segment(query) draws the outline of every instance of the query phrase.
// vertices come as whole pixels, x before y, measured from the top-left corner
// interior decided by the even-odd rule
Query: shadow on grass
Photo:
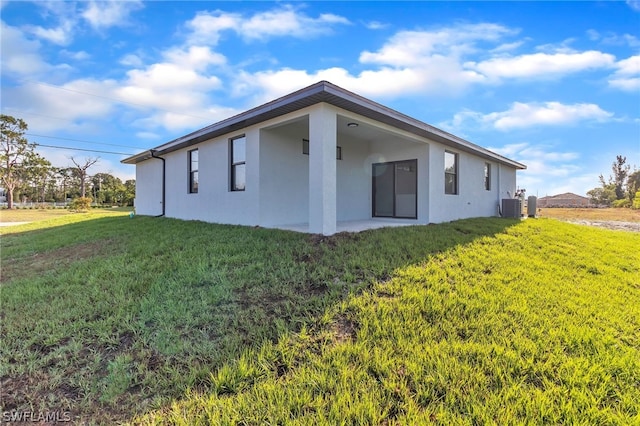
[[[380,229],[355,234],[343,233],[328,237],[290,232],[146,217],[110,217],[3,236],[3,262],[17,265],[3,284],[2,337],[2,410],[68,410],[76,421],[106,423],[123,420],[161,406],[172,398],[182,398],[186,390],[209,391],[213,371],[235,360],[247,350],[314,323],[328,310],[351,294],[393,275],[395,270],[425,261],[428,256],[483,237],[499,234],[519,221],[493,218],[471,219],[436,225]],[[37,260],[39,267],[28,267]]]

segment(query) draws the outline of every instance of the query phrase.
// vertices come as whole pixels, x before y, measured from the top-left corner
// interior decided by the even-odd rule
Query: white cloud
[[[640,12],[640,0],[627,0],[626,3],[631,9],[637,12]]]
[[[492,80],[498,80],[504,78],[545,78],[559,76],[582,71],[610,67],[614,65],[615,56],[597,51],[587,51],[585,52],[561,53],[539,53],[508,57],[498,57],[479,62],[467,62],[465,66],[475,70]]]
[[[255,39],[259,40],[273,37],[284,36],[288,36],[300,38],[308,38],[327,33],[331,31],[332,26],[338,24],[342,25],[350,23],[346,18],[332,14],[322,14],[316,18],[312,18],[305,15],[296,10],[291,6],[286,6],[281,9],[257,14],[248,19],[241,22],[238,31],[241,36],[246,39]]]
[[[186,23],[186,27],[190,30],[189,39],[190,43],[197,44],[202,44],[217,45],[219,41],[221,32],[235,28],[239,23],[242,17],[238,14],[232,13],[226,13],[218,10],[213,12],[198,12],[194,18]]]
[[[129,25],[129,14],[144,7],[142,2],[137,0],[99,2],[91,0],[88,4],[86,8],[81,15],[94,29],[102,29],[117,26]]]
[[[640,39],[634,35],[628,34],[619,35],[615,33],[611,32],[607,32],[606,34],[602,34],[595,30],[591,29],[586,32],[590,40],[594,41],[598,41],[603,44],[610,45],[627,45],[631,47],[640,47]]]
[[[257,101],[265,101],[302,87],[324,79],[367,96],[382,97],[423,94],[457,95],[472,85],[501,83],[506,79],[529,81],[533,79],[560,77],[579,72],[614,67],[615,56],[598,51],[576,52],[567,47],[571,40],[562,41],[561,47],[553,46],[553,52],[541,52],[519,55],[505,55],[520,48],[526,40],[505,41],[505,37],[515,35],[519,31],[496,24],[484,23],[458,25],[439,29],[415,31],[401,31],[392,36],[381,48],[375,51],[362,51],[358,62],[371,67],[355,75],[345,68],[328,68],[315,71],[285,68],[277,70],[259,71],[255,73],[241,72],[234,83],[235,95],[258,93]],[[479,61],[466,61],[470,56],[479,54],[489,57]],[[537,111],[543,115],[553,115],[553,112]],[[556,111],[560,105],[550,105]],[[557,112],[563,117],[565,112]],[[619,85],[624,83],[612,82]]]
[[[472,111],[465,111],[455,114],[452,121],[441,124],[447,129],[458,129],[465,126],[469,126],[468,121],[478,124],[483,127],[490,127],[501,131],[545,125],[569,125],[581,121],[607,121],[613,118],[613,114],[602,109],[598,105],[585,103],[568,105],[559,102],[529,103],[514,102],[509,110],[484,114]]]
[[[417,91],[423,91],[427,88],[437,91],[442,89],[435,80],[428,81],[429,76],[411,68],[398,69],[384,68],[378,70],[364,71],[357,75],[353,75],[343,68],[335,67],[310,73],[304,70],[284,69],[273,71],[263,71],[255,73],[243,72],[239,73],[233,85],[235,96],[256,94],[255,103],[265,102],[322,80],[329,81],[347,89],[369,97],[385,97],[411,93]]]
[[[364,23],[364,25],[367,29],[374,30],[379,30],[387,28],[390,25],[377,21],[372,21]]]
[[[73,36],[74,23],[69,20],[64,20],[61,25],[55,28],[45,28],[41,26],[26,26],[26,30],[33,34],[37,37],[58,45],[65,46],[72,42]]]
[[[29,127],[32,132],[47,132],[60,129],[90,132],[91,121],[107,117],[113,110],[114,102],[106,98],[117,85],[115,80],[108,80],[102,81],[85,79],[71,81],[59,87],[49,85],[33,83],[14,88],[6,89],[6,95],[11,101],[10,108],[34,114],[29,119]],[[64,120],[53,120],[48,117],[56,117]],[[86,95],[87,92],[98,96]]]
[[[640,77],[628,77],[626,78],[611,78],[609,81],[610,86],[617,89],[630,92],[637,92],[640,88]]]
[[[68,45],[72,42],[77,24],[77,20],[76,4],[71,2],[55,1],[40,1],[36,3],[38,7],[42,9],[42,15],[44,19],[48,20],[52,19],[58,21],[57,26],[49,28],[33,25],[25,25],[22,29],[38,38],[57,45],[64,46]]]
[[[226,58],[222,55],[216,52],[212,52],[210,48],[206,46],[190,46],[187,50],[178,48],[174,48],[167,51],[164,55],[169,62],[188,68],[196,70],[203,70],[212,65],[221,66],[226,64]]]
[[[237,13],[229,13],[218,10],[211,12],[200,12],[192,20],[187,22],[186,26],[191,32],[188,37],[191,43],[200,44],[216,45],[219,41],[222,32],[231,30],[246,40],[264,40],[269,38],[286,36],[300,38],[308,38],[323,34],[330,33],[335,25],[344,25],[350,23],[346,18],[332,14],[321,14],[315,19],[302,13],[292,6],[284,6],[280,8],[255,14],[249,18]]]
[[[210,91],[221,87],[222,83],[219,77],[213,75],[209,75],[206,71],[210,65],[220,65],[224,63],[224,57],[211,51],[208,47],[199,47],[193,46],[186,50],[175,48],[171,49],[164,54],[166,61],[155,63],[143,69],[134,69],[127,72],[127,79],[115,92],[118,98],[140,105],[178,111],[188,110],[205,104],[207,98],[206,93]]]
[[[518,172],[518,187],[527,189],[527,195],[537,195],[541,197],[547,195],[552,195],[560,193],[577,191],[583,194],[594,186],[594,176],[592,171],[584,171],[580,161],[580,156],[577,152],[556,150],[553,146],[541,144],[535,145],[525,142],[496,147],[488,147],[489,150],[508,157],[527,165],[527,169]]]
[[[616,63],[617,70],[610,77],[608,81],[611,87],[625,91],[634,92],[638,92],[640,89],[640,55],[636,55],[620,61]]]
[[[127,54],[118,61],[121,65],[134,67],[139,68],[143,67],[144,65],[143,61],[142,60],[138,55],[132,54]]]
[[[77,61],[85,61],[91,58],[91,56],[88,52],[84,51],[75,51],[62,50],[61,49],[60,54]]]
[[[53,66],[43,60],[40,54],[40,42],[36,40],[30,40],[25,37],[23,32],[18,28],[7,25],[2,21],[0,24],[2,55],[2,74],[8,74],[14,76],[21,77],[34,78],[38,76],[48,74],[57,69],[67,69],[68,67],[64,65]]]
[[[191,46],[182,48],[174,47],[163,52],[163,60],[146,66],[140,66],[127,72],[126,78],[113,92],[113,96],[132,104],[132,108],[146,110],[145,117],[134,121],[134,125],[145,129],[144,134],[151,134],[160,127],[173,131],[191,129],[217,121],[237,113],[235,109],[213,105],[211,101],[211,92],[221,89],[223,85],[222,79],[216,74],[227,66],[225,57],[206,46]],[[121,63],[140,65],[142,61],[137,55],[128,55],[121,59]]]
[[[366,51],[362,52],[359,59],[362,64],[372,64],[377,68],[366,70],[354,75],[344,68],[333,67],[312,72],[287,68],[278,70],[261,71],[256,73],[240,72],[234,84],[235,94],[260,93],[256,101],[265,101],[320,80],[327,80],[365,96],[384,97],[421,93],[434,93],[447,94],[458,93],[471,84],[481,83],[486,79],[474,70],[464,69],[461,65],[460,56],[477,50],[476,44],[482,42],[497,41],[506,34],[515,34],[515,31],[499,25],[491,24],[478,24],[474,25],[464,25],[430,31],[403,31],[396,34],[380,49],[374,52]]]
[[[175,132],[181,132],[187,129],[194,130],[213,123],[217,122],[241,112],[241,110],[220,106],[201,106],[202,100],[200,104],[194,103],[190,108],[179,112],[163,111],[157,111],[149,116],[135,121],[133,125],[145,129],[142,134],[148,136],[154,134],[150,130],[157,129],[161,127],[167,130]]]
[[[153,132],[141,131],[135,134],[137,138],[144,139],[157,140],[161,138],[162,137],[158,134]]]
[[[497,41],[506,35],[517,32],[500,25],[487,23],[485,24],[463,25],[429,31],[402,31],[394,35],[381,49],[376,52],[365,51],[360,56],[360,62],[396,67],[413,66],[421,64],[426,60],[444,56],[456,58],[465,53],[476,51],[476,43],[484,41]]]
[[[517,42],[505,43],[500,45],[495,48],[491,49],[491,53],[497,54],[509,51],[515,50],[520,47],[524,44],[524,41],[515,41]]]

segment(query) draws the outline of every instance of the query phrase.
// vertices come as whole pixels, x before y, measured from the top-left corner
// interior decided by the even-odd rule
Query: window
[[[491,164],[489,163],[485,163],[484,170],[484,188],[487,190],[491,190]]]
[[[231,191],[244,191],[246,184],[246,172],[245,168],[246,150],[246,136],[241,136],[230,140],[230,159],[231,165],[230,169],[231,181]]]
[[[458,167],[458,154],[446,151],[445,152],[445,165],[444,169],[445,175],[445,194],[458,194],[458,181],[457,177]]]
[[[309,140],[307,139],[303,139],[302,142],[303,142],[302,147],[302,153],[305,155],[309,155]],[[336,159],[338,160],[342,160],[342,150],[341,146],[336,146]]]
[[[196,149],[194,150],[188,151],[189,187],[189,193],[198,193],[198,150]]]
[[[418,183],[417,176],[417,159],[393,162],[381,163],[376,163],[372,165],[372,194],[373,204],[372,215],[375,217],[385,217],[417,219],[417,187]]]

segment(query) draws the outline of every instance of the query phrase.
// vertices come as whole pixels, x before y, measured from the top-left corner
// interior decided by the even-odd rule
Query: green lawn
[[[488,424],[536,423],[541,424],[631,424],[640,420],[640,234],[589,228],[548,220],[473,219],[433,226],[387,229],[324,238],[288,232],[141,217],[95,215],[91,218],[74,215],[36,224],[2,229],[1,337],[2,410],[69,410],[75,420],[102,423],[136,419],[135,423],[356,424]]]
[[[78,214],[64,208],[24,208],[8,210],[9,209],[0,209],[0,222],[4,223],[19,222],[35,222],[48,220],[65,216]],[[128,212],[134,209],[131,207],[115,207],[113,208],[93,208],[90,212],[86,213],[90,216],[95,213],[102,215],[108,213],[120,215],[124,212]]]

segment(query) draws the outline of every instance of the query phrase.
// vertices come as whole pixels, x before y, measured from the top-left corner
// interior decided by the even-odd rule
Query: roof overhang
[[[235,132],[256,124],[323,102],[431,140],[459,150],[464,151],[519,169],[526,169],[525,165],[502,156],[456,136],[351,92],[326,81],[322,81],[242,113],[206,127],[157,147],[126,158],[121,162],[127,164],[134,164],[152,158],[152,154],[159,156],[173,152],[228,133]]]

